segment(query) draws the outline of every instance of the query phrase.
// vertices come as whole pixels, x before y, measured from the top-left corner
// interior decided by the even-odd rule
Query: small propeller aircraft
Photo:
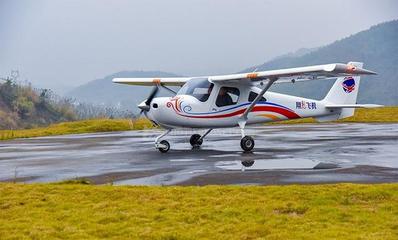
[[[363,63],[350,61],[347,65],[339,63],[275,70],[226,75],[194,77],[158,78],[114,78],[113,82],[123,84],[147,86],[155,86],[147,99],[138,105],[142,113],[155,124],[165,128],[165,132],[156,138],[155,146],[160,152],[165,153],[171,148],[168,141],[162,139],[174,129],[181,128],[208,129],[203,135],[193,134],[190,138],[190,144],[194,147],[198,147],[203,143],[203,139],[215,128],[223,128],[239,126],[241,130],[241,139],[240,146],[246,152],[251,151],[255,144],[252,137],[245,135],[245,125],[292,119],[314,117],[318,122],[329,121],[345,118],[353,115],[355,108],[369,108],[378,107],[382,105],[368,104],[356,104],[361,75],[372,75],[377,73],[363,68]],[[337,79],[323,100],[316,100],[277,93],[268,91],[273,84],[286,83],[293,83],[303,81],[329,79]],[[172,97],[156,97],[160,87],[176,94]],[[180,86],[179,92],[175,92],[167,86]]]

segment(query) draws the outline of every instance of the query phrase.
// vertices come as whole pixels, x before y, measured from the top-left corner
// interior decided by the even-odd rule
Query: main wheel
[[[246,136],[241,139],[241,143],[240,144],[242,149],[246,152],[247,152],[251,151],[254,147],[255,144],[253,138],[249,136]]]
[[[192,147],[197,147],[202,145],[203,141],[204,140],[199,138],[201,138],[201,135],[197,134],[193,134],[190,138],[190,143]]]
[[[170,145],[168,141],[164,140],[163,140],[159,143],[162,145],[164,145],[164,147],[159,147],[158,150],[163,153],[165,153],[169,151],[170,147]]]

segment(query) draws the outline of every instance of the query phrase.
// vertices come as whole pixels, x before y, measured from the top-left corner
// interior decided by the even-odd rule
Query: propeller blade
[[[152,90],[148,98],[145,102],[145,103],[148,107],[151,103],[154,97],[155,97],[159,90],[159,87],[157,86],[155,86]]]
[[[141,110],[139,114],[140,119],[143,115],[146,117],[147,117],[147,113],[146,115],[147,111],[143,110]]]
[[[147,113],[150,109],[150,105],[154,97],[155,97],[159,90],[158,86],[155,86],[150,93],[148,97],[145,101],[140,103],[138,106],[139,109],[141,109],[139,116],[140,114],[140,116],[144,113],[146,117],[146,111]]]

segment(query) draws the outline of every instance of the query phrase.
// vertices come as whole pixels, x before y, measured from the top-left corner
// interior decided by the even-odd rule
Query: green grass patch
[[[96,239],[100,238],[121,239],[384,239],[398,239],[398,184],[377,184],[373,185],[351,184],[268,186],[248,187],[240,186],[173,187],[97,186],[78,184],[4,184],[0,185],[0,239]]]
[[[136,130],[140,130],[149,128],[153,128],[152,123],[145,119],[138,119],[134,120],[126,119],[92,119],[90,120],[67,122],[57,124],[53,124],[47,127],[41,128],[28,129],[14,130],[0,130],[0,140],[5,140],[17,138],[23,138],[44,136],[57,135],[72,134],[89,133],[98,132],[119,131]]]
[[[381,107],[383,108],[363,109],[356,109],[354,116],[347,118],[335,121],[333,122],[342,123],[398,123],[398,107]],[[316,123],[315,119],[311,118],[304,118],[306,119],[287,120],[289,121],[273,122],[267,124],[299,124],[312,123]]]

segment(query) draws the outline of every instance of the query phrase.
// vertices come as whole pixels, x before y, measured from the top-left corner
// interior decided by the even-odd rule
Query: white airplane
[[[124,84],[147,86],[154,86],[153,90],[147,99],[138,105],[142,113],[155,124],[165,128],[165,132],[156,138],[155,146],[160,152],[165,153],[170,149],[169,141],[160,140],[176,128],[203,128],[208,129],[203,135],[193,134],[190,139],[190,144],[194,147],[199,147],[212,129],[240,126],[241,132],[241,148],[246,152],[251,151],[255,144],[253,138],[245,135],[245,125],[293,119],[313,117],[320,122],[340,119],[353,116],[355,108],[369,108],[378,107],[382,105],[368,104],[356,104],[361,75],[371,75],[377,73],[362,68],[364,63],[356,62],[350,62],[346,64],[339,63],[295,68],[226,75],[194,77],[158,78],[115,78],[112,82]],[[331,89],[323,100],[316,100],[266,91],[274,84],[314,80],[329,79],[337,78]],[[155,97],[160,87],[175,93],[175,97]],[[181,86],[177,94],[167,86]]]

